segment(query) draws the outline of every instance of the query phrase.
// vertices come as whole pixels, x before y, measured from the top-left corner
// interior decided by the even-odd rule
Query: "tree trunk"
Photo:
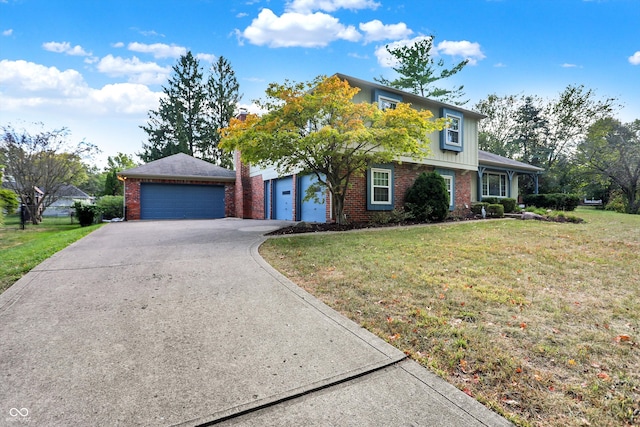
[[[344,202],[345,194],[343,193],[338,194],[334,193],[331,193],[332,197],[332,202],[336,223],[342,225],[347,223],[346,217],[344,213]]]

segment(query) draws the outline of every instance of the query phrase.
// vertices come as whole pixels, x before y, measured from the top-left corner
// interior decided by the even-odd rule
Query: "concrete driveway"
[[[394,425],[479,426],[511,425],[500,417],[406,358],[404,354],[325,306],[267,265],[256,252],[265,232],[278,228],[283,222],[227,219],[221,220],[111,223],[47,259],[0,296],[0,424],[147,426],[202,425]]]

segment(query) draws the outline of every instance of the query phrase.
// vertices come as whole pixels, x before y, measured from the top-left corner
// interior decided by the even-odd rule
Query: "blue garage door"
[[[293,200],[293,181],[292,177],[285,177],[273,181],[274,188],[273,191],[273,205],[274,219],[283,220],[293,220],[292,208]]]
[[[309,222],[326,222],[326,201],[325,192],[321,190],[315,193],[315,198],[305,201],[307,189],[313,184],[317,182],[317,177],[314,175],[307,175],[298,178],[298,192],[297,192],[299,199],[299,220]]]
[[[140,190],[141,219],[202,219],[223,218],[225,214],[225,191],[223,185],[201,185],[142,183]]]

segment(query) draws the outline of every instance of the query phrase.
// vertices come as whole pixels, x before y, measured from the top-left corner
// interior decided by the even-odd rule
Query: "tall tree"
[[[577,156],[578,163],[583,164],[591,174],[608,179],[616,184],[622,191],[627,199],[627,212],[636,214],[640,212],[640,119],[624,125],[617,120],[610,118],[605,118],[598,121],[589,128],[587,138],[578,145]]]
[[[434,36],[429,36],[417,40],[414,44],[396,47],[386,46],[387,50],[398,64],[391,68],[401,76],[394,80],[389,80],[383,77],[373,79],[384,85],[400,89],[406,89],[421,96],[462,105],[469,101],[459,99],[464,96],[462,85],[452,89],[433,87],[434,82],[450,77],[463,69],[469,61],[465,59],[451,68],[445,68],[444,58],[436,61],[432,52]]]
[[[429,141],[426,136],[431,132],[444,129],[445,123],[444,119],[431,120],[432,115],[428,110],[418,111],[401,102],[395,109],[380,110],[376,104],[355,103],[351,100],[360,90],[335,76],[328,78],[320,76],[308,83],[298,83],[270,84],[266,92],[267,100],[258,104],[268,112],[261,117],[250,115],[244,121],[232,119],[228,128],[222,129],[223,139],[220,146],[229,151],[240,150],[243,161],[264,166],[275,166],[281,174],[315,174],[320,186],[330,191],[336,222],[345,223],[344,202],[351,178],[364,173],[371,164],[389,162],[401,156],[424,157],[429,154]],[[318,188],[314,187],[306,194],[309,198]]]
[[[15,190],[18,194],[26,208],[33,223],[37,224],[42,220],[41,212],[58,198],[59,191],[64,184],[78,184],[78,180],[84,178],[84,167],[81,159],[96,152],[97,148],[93,145],[83,141],[75,145],[67,143],[68,132],[66,128],[50,131],[44,130],[32,135],[26,131],[18,132],[12,127],[3,127],[3,134],[0,148],[6,160],[6,175],[11,178]]]
[[[515,158],[519,156],[519,147],[513,142],[516,138],[515,134],[516,130],[515,113],[522,102],[520,98],[514,95],[500,96],[492,94],[485,99],[478,102],[474,107],[478,112],[488,116],[479,122],[479,149],[510,158]]]
[[[109,156],[107,160],[107,166],[105,169],[105,177],[103,194],[112,196],[123,195],[123,185],[117,180],[117,173],[124,170],[136,167],[134,159],[129,155],[118,152],[116,156]]]
[[[149,139],[148,143],[143,145],[143,152],[139,154],[142,159],[147,162],[182,152],[194,156],[198,156],[208,133],[206,125],[206,98],[199,61],[189,52],[179,58],[178,62],[173,68],[173,73],[169,80],[167,87],[163,87],[164,96],[160,100],[159,110],[150,110],[148,125],[140,127],[147,133]]]
[[[226,58],[220,56],[216,62],[212,65],[206,85],[208,110],[209,114],[208,126],[209,134],[209,139],[200,149],[203,159],[227,168],[233,167],[232,153],[225,152],[218,147],[221,137],[219,130],[227,127],[230,121],[235,115],[237,106],[241,98],[239,91],[239,85],[234,72]]]

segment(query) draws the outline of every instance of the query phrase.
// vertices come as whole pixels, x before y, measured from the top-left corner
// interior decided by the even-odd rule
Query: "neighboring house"
[[[118,172],[118,179],[124,181],[125,213],[125,220],[156,219],[202,219],[221,218],[227,216],[235,216],[235,172],[185,154],[181,153],[148,163],[138,167]]]
[[[71,215],[73,208],[75,202],[94,203],[94,198],[73,185],[62,185],[56,193],[55,197],[55,201],[45,208],[42,216],[67,216]]]
[[[444,178],[450,194],[450,210],[460,207],[467,208],[474,202],[488,196],[518,198],[517,174],[532,174],[536,177],[543,169],[478,150],[478,122],[485,117],[479,113],[341,74],[336,74],[340,79],[347,80],[351,86],[361,88],[360,92],[354,97],[353,102],[376,102],[382,108],[393,108],[399,102],[410,103],[414,108],[431,111],[436,118],[445,117],[450,120],[450,127],[440,132],[430,134],[431,155],[425,159],[402,158],[388,164],[372,165],[362,177],[353,177],[345,199],[345,213],[349,221],[369,221],[376,212],[387,211],[403,207],[405,193],[421,172],[435,171]],[[306,190],[313,182],[313,177],[296,175],[280,176],[274,168],[263,169],[240,163],[236,155],[236,216],[243,218],[263,218],[325,222],[333,220],[328,194],[317,193],[316,200],[304,201]]]

